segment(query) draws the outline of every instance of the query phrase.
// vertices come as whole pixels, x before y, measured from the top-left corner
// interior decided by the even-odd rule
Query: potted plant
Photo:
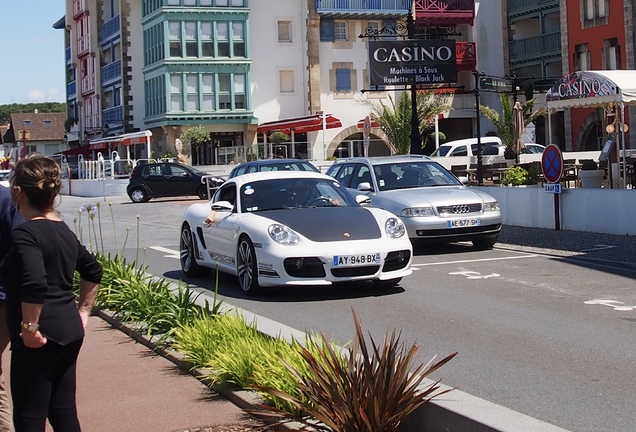
[[[522,167],[518,166],[513,166],[505,171],[502,180],[502,184],[508,186],[517,186],[526,185],[528,180],[528,171]]]
[[[603,169],[599,169],[597,161],[592,160],[581,160],[581,168],[579,172],[579,177],[581,181],[581,187],[586,188],[601,188],[605,172]]]

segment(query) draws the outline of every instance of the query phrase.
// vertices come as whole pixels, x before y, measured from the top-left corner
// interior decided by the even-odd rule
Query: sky
[[[65,61],[64,30],[53,29],[53,24],[65,14],[65,0],[4,0],[2,4],[2,23],[0,27],[0,38],[3,42],[2,56],[3,61],[0,67],[0,105],[16,103],[65,102]]]

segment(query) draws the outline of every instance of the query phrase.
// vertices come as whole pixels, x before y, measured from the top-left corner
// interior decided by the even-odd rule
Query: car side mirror
[[[356,202],[360,205],[370,204],[371,202],[371,198],[366,195],[365,195],[359,194],[361,195],[356,195],[355,198]]]
[[[368,182],[362,182],[358,184],[357,189],[359,191],[373,191],[373,189],[370,183]]]
[[[463,185],[468,185],[469,183],[469,178],[466,176],[459,176],[458,179]]]
[[[211,209],[217,211],[232,211],[234,207],[234,205],[228,201],[218,201],[214,203],[213,203]]]

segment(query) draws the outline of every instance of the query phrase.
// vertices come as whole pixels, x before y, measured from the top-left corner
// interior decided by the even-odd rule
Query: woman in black
[[[60,168],[54,160],[38,153],[17,162],[10,184],[12,196],[17,208],[27,221],[14,230],[10,252],[2,263],[2,273],[7,293],[7,323],[11,340],[11,388],[16,432],[44,432],[47,417],[56,432],[71,432],[80,431],[75,399],[76,381],[76,362],[102,274],[102,267],[80,242],[54,209],[54,202],[61,188]],[[76,269],[80,275],[80,293],[78,300],[73,293],[73,276]]]

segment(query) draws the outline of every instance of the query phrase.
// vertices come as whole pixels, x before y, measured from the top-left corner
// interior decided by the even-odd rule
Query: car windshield
[[[449,146],[441,146],[433,152],[430,156],[433,157],[442,157],[446,156],[451,149],[453,147]]]
[[[380,191],[421,187],[452,186],[456,186],[461,185],[461,182],[441,165],[434,162],[410,162],[410,161],[373,166]]]
[[[280,171],[284,170],[301,171],[309,171],[318,172],[317,168],[312,165],[308,162],[302,161],[296,162],[269,163],[261,165],[260,171]]]
[[[351,195],[335,180],[315,178],[281,178],[256,181],[243,185],[240,192],[241,212],[258,212],[270,210],[321,207],[350,207],[359,205]]]

